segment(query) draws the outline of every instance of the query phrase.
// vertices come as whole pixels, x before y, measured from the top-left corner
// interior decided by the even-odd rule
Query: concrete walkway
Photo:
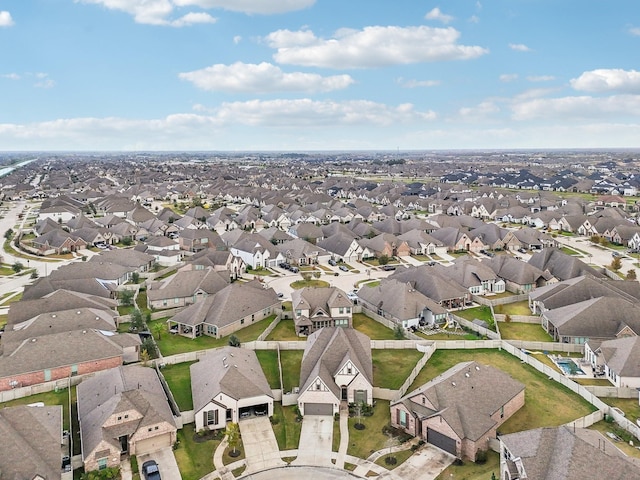
[[[227,437],[225,436],[223,440],[216,449],[214,453],[213,459],[214,467],[219,476],[223,480],[232,480],[235,478],[231,471],[228,467],[224,465],[223,458],[224,453],[228,445]]]
[[[340,443],[335,463],[336,468],[343,469],[349,443],[349,433],[348,426],[349,410],[346,401],[340,403]]]

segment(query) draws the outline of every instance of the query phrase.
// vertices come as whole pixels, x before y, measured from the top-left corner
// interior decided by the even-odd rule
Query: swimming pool
[[[571,359],[559,359],[555,361],[556,365],[567,375],[586,375],[584,371]]]

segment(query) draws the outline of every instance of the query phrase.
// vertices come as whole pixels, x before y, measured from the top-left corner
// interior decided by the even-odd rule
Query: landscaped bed
[[[591,413],[597,409],[577,395],[558,383],[548,379],[547,376],[528,365],[521,363],[519,359],[503,351],[483,349],[472,349],[468,350],[436,350],[414,382],[409,391],[417,388],[458,363],[475,360],[481,364],[491,365],[504,371],[525,385],[525,405],[500,427],[500,433],[509,433],[541,427],[562,425]]]

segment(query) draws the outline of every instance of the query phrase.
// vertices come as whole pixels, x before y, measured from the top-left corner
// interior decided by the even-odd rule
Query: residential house
[[[637,465],[628,460],[626,456],[620,455],[615,447],[611,448],[603,447],[601,437],[587,435],[590,430],[572,429],[567,426],[541,428],[500,435],[500,480],[520,480],[543,479],[566,480],[590,480],[613,479],[640,480],[640,474]]]
[[[458,252],[467,251],[477,253],[487,248],[487,247],[479,237],[470,238],[467,233],[463,232],[457,227],[444,227],[432,232],[431,236],[441,242],[446,248],[448,252]]]
[[[213,295],[229,285],[230,279],[228,275],[223,272],[216,271],[211,267],[201,270],[183,270],[163,280],[148,283],[147,292],[147,306],[151,309],[181,308],[196,303],[211,295]]]
[[[2,453],[0,457],[0,470],[2,477],[7,479],[54,480],[71,480],[73,473],[69,470],[63,473],[63,441],[68,446],[68,437],[63,438],[63,407],[59,405],[41,406],[23,406],[0,408],[0,435],[3,440]]]
[[[284,261],[284,257],[276,248],[273,244],[258,234],[243,234],[238,241],[231,244],[229,249],[233,255],[240,257],[247,266],[255,269],[273,267]]]
[[[472,361],[458,364],[398,400],[391,403],[391,425],[425,441],[459,458],[476,460],[478,451],[488,451],[490,439],[495,439],[498,428],[525,404],[525,386],[506,373],[496,368]]]
[[[494,271],[497,276],[504,280],[507,291],[518,294],[528,292],[538,287],[553,283],[557,281],[550,273],[541,270],[529,264],[507,255],[498,255],[483,262]]]
[[[433,237],[429,234],[422,230],[413,229],[398,236],[398,240],[406,242],[412,255],[432,255],[440,253],[440,254],[445,253],[446,249],[444,247],[443,243]]]
[[[321,247],[299,238],[286,241],[275,246],[281,253],[285,257],[285,261],[293,265],[299,266],[314,265],[321,263],[327,263],[332,255]]]
[[[52,230],[31,240],[31,246],[38,255],[49,255],[54,254],[61,255],[66,253],[75,252],[87,247],[87,242],[78,235],[69,233],[61,229],[56,230]],[[28,249],[28,244],[26,244]]]
[[[474,258],[466,255],[456,258],[452,265],[445,267],[440,264],[434,265],[434,274],[446,279],[453,281],[468,290],[471,295],[487,295],[504,293],[506,288],[506,284],[485,262],[481,262]]]
[[[149,254],[131,249],[118,249],[114,250],[104,251],[97,255],[92,256],[89,260],[88,265],[98,263],[101,265],[109,264],[121,266],[131,273],[136,272],[140,274],[145,274],[153,269],[155,262],[155,257]]]
[[[228,251],[203,250],[194,255],[189,258],[189,263],[181,269],[204,269],[210,266],[217,271],[226,271],[232,280],[238,279],[246,269],[246,265],[242,259]]]
[[[412,329],[424,327],[433,327],[447,322],[447,310],[415,289],[410,283],[404,283],[390,278],[384,280],[376,287],[363,286],[358,292],[358,299],[363,308],[373,313],[391,321],[405,329]]]
[[[382,233],[370,239],[366,238],[361,239],[359,243],[370,250],[369,251],[373,253],[375,257],[387,256],[387,258],[409,256],[411,253],[410,248],[407,242],[400,239],[392,234]]]
[[[317,245],[330,253],[335,261],[354,262],[373,255],[364,253],[364,249],[353,235],[348,234],[344,232],[340,232],[325,238],[317,242]]]
[[[352,327],[353,303],[345,292],[335,287],[329,287],[311,288],[307,287],[302,289],[292,291],[292,306],[295,327],[297,335],[307,335],[325,327]]]
[[[275,291],[271,288],[264,288],[263,284],[257,280],[245,283],[233,283],[214,294],[208,296],[201,301],[189,306],[171,318],[167,322],[172,330],[179,334],[192,338],[203,335],[219,338],[229,335],[247,326],[264,319],[279,312],[281,303]]]
[[[446,278],[434,274],[434,269],[426,265],[414,267],[398,270],[389,277],[404,283],[410,283],[415,289],[441,306],[446,309],[463,308],[470,300],[470,295],[469,291],[460,285]]]
[[[306,341],[301,365],[298,407],[302,415],[333,415],[339,412],[340,402],[373,404],[373,371],[370,338],[352,328],[326,327],[311,334]]]
[[[132,455],[141,456],[173,445],[177,438],[177,429],[174,415],[170,407],[164,390],[155,369],[136,365],[113,368],[92,377],[84,379],[77,387],[77,400],[82,448],[82,455],[85,471],[99,470],[110,467],[120,467],[121,455]]]
[[[268,382],[254,351],[231,347],[224,347],[219,349],[209,351],[190,367],[192,396],[193,400],[196,431],[220,429],[224,429],[229,421],[236,423],[242,419],[255,415],[272,416],[274,398]]]
[[[585,343],[585,358],[591,365],[593,372],[599,374],[608,379],[615,387],[640,388],[640,337],[636,335],[631,335],[606,341],[590,340]]]
[[[223,241],[216,232],[204,229],[186,229],[180,232],[179,241],[180,249],[192,252],[197,252],[204,249],[221,249],[225,246]]]
[[[586,275],[592,276],[596,278],[607,278],[605,274],[585,263],[578,258],[567,254],[556,248],[546,248],[541,251],[533,253],[528,262],[531,265],[538,269],[549,273],[559,280],[562,281]]]

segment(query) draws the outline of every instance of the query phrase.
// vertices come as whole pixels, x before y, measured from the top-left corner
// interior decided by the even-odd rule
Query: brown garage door
[[[456,439],[447,436],[441,433],[429,428],[427,431],[427,442],[441,449],[454,455],[457,455]]]
[[[317,403],[304,403],[304,415],[333,415],[333,404]]]
[[[135,453],[139,456],[146,453],[150,453],[158,450],[162,448],[169,447],[171,446],[171,437],[170,433],[160,435],[141,440],[136,443],[135,449]]]

